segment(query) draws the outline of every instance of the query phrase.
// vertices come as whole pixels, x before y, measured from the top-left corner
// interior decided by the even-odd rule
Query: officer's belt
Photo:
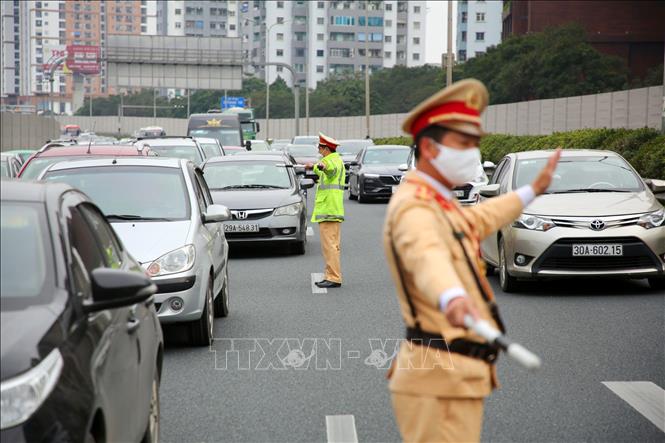
[[[461,338],[453,340],[449,345],[442,335],[431,333],[415,327],[406,327],[406,340],[411,343],[419,345],[456,353],[469,357],[479,359],[491,364],[495,362],[498,356],[499,348],[487,344]]]

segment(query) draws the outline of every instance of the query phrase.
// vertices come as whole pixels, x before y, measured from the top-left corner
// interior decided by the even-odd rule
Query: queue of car
[[[91,138],[82,145],[71,139],[53,140],[23,160],[17,151],[0,157],[20,179],[3,182],[1,203],[2,257],[2,320],[4,325],[35,324],[26,336],[2,337],[2,440],[41,440],[56,427],[71,441],[157,441],[159,437],[159,388],[164,344],[162,326],[184,329],[191,345],[210,346],[216,319],[230,316],[228,256],[230,244],[271,243],[282,246],[286,253],[305,254],[307,242],[307,190],[315,186],[314,175],[302,165],[318,161],[317,136],[301,136],[271,144],[258,139],[244,143],[239,125],[214,112],[191,117],[188,136],[165,136],[160,128],[148,128],[124,144],[97,143]],[[665,191],[665,187],[643,180],[621,156],[607,151],[565,150],[549,191],[528,206],[518,220],[482,242],[481,253],[490,273],[498,268],[499,282],[504,292],[518,291],[522,280],[579,277],[647,278],[652,288],[665,289],[665,211],[653,194]],[[415,162],[412,148],[401,145],[377,145],[367,140],[342,140],[339,151],[348,169],[348,198],[360,202],[390,198]],[[478,178],[453,190],[462,205],[470,205],[511,191],[531,182],[551,152],[534,151],[506,155],[496,166],[489,161],[478,165]],[[80,410],[74,417],[62,415],[61,410]],[[33,278],[24,279],[22,269],[31,269]]]

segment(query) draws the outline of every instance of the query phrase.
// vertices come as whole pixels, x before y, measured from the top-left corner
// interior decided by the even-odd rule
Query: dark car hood
[[[403,175],[403,172],[398,169],[398,165],[363,165],[361,173],[378,174],[385,175]]]
[[[275,208],[300,201],[299,195],[294,193],[294,189],[241,189],[239,190],[227,190],[211,191],[214,203],[224,205],[233,210]]]
[[[62,311],[62,300],[58,302],[54,301],[48,304],[34,305],[10,310],[3,304],[2,312],[0,312],[0,377],[3,381],[26,371],[35,366],[55,348],[59,345],[63,338],[65,332],[62,327],[59,318]],[[64,293],[60,293],[60,298],[65,298]],[[56,294],[54,300],[59,299]]]

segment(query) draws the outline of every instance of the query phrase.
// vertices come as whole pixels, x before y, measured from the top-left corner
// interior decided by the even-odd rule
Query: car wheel
[[[196,346],[208,346],[212,344],[213,336],[214,314],[212,282],[212,277],[211,279],[206,294],[206,299],[204,305],[204,309],[200,319],[193,321],[190,325],[191,343]]]
[[[224,283],[220,292],[217,296],[214,302],[214,309],[215,317],[227,317],[229,313],[229,289],[228,266],[228,262],[225,271]]]
[[[487,262],[485,262],[485,275],[487,276],[493,276],[497,268]]]
[[[655,290],[665,290],[665,277],[660,277],[662,278],[656,277],[652,277],[647,279],[651,288]]]
[[[358,189],[358,202],[361,203],[368,203],[370,200],[370,198],[363,194],[362,190],[359,184]]]
[[[291,251],[293,254],[300,255],[304,255],[306,252],[306,242],[304,239],[303,241],[299,241],[295,242],[291,245]]]
[[[159,386],[160,383],[158,369],[156,364],[151,390],[150,408],[148,421],[144,435],[141,441],[143,443],[159,443],[160,419],[160,409]]]
[[[500,286],[503,291],[507,293],[513,292],[517,290],[518,283],[516,278],[510,276],[507,270],[507,261],[505,252],[504,241],[502,238],[499,243],[499,276]]]

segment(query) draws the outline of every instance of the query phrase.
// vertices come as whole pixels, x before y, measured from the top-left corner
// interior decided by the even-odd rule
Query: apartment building
[[[501,42],[502,22],[502,12],[503,4],[499,1],[474,1],[460,0],[458,4],[456,41],[457,55],[457,61],[462,62],[479,55],[485,53],[488,47],[497,45]]]
[[[296,73],[296,81],[311,88],[315,88],[317,83],[331,75],[344,75],[363,71],[368,64],[371,72],[382,67],[392,67],[396,65],[417,66],[425,64],[425,45],[426,1],[257,1],[240,1],[240,28],[246,55],[249,61],[259,66],[256,75],[266,80],[273,82],[279,75],[291,86],[293,78],[282,66],[261,66],[265,63],[282,63],[292,66]]]

